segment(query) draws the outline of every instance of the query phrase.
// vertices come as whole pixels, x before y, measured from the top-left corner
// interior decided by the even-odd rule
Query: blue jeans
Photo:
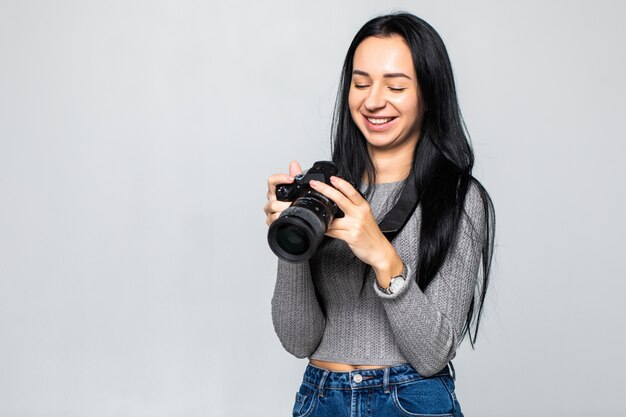
[[[305,371],[302,383],[297,393],[293,410],[293,417],[399,417],[411,416],[464,417],[455,395],[455,380],[454,369],[451,362],[442,371],[430,377],[423,377],[409,364],[369,370],[357,370],[349,372],[333,372],[309,364]]]

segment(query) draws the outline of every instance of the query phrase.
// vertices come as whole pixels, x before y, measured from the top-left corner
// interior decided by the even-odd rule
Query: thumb
[[[291,162],[289,166],[289,174],[290,176],[294,176],[300,174],[302,171],[302,169],[299,163],[295,160]]]

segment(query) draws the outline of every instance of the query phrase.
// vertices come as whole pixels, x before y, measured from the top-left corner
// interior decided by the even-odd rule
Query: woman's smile
[[[365,119],[365,123],[368,129],[374,132],[380,132],[385,131],[394,126],[397,119],[397,117],[370,117],[363,115],[364,119]]]

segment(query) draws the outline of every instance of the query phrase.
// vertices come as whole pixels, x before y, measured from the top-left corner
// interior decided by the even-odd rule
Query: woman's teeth
[[[392,120],[394,118],[367,118],[367,120],[371,122],[373,124],[378,124],[376,125],[384,124]]]

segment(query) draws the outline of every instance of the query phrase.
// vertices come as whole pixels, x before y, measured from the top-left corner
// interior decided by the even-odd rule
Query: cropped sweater
[[[295,263],[278,260],[276,283],[271,303],[274,328],[284,348],[298,358],[309,358],[358,365],[379,365],[388,366],[410,363],[422,376],[431,376],[443,368],[455,355],[473,295],[481,258],[481,231],[484,220],[484,211],[476,185],[470,184],[464,204],[466,215],[462,214],[457,234],[442,266],[424,292],[419,288],[416,281],[421,217],[421,203],[392,243],[407,268],[407,281],[399,292],[389,295],[377,289],[375,272],[355,256],[344,241],[326,237],[310,261]],[[379,222],[399,198],[403,182],[375,184],[368,200],[374,217]]]

